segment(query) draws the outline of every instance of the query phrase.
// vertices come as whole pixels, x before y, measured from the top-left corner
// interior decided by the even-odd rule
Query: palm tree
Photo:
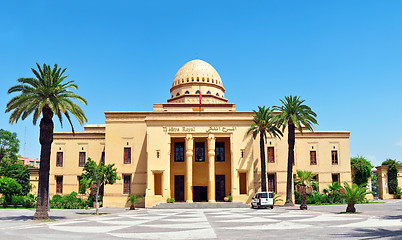
[[[130,205],[130,210],[135,210],[135,205],[139,200],[143,198],[143,196],[141,195],[140,195],[133,194],[129,195],[129,197],[127,201],[128,202],[132,205]]]
[[[301,195],[301,202],[300,209],[303,210],[307,210],[307,205],[306,194],[309,193],[310,195],[313,189],[312,184],[314,175],[310,171],[306,171],[296,170],[297,174],[297,178],[295,181],[296,188],[297,190]]]
[[[260,137],[260,148],[261,170],[261,191],[267,191],[266,184],[266,167],[265,160],[264,141],[267,137],[267,132],[271,136],[281,138],[282,134],[278,127],[278,124],[273,114],[273,111],[268,108],[258,106],[258,111],[253,110],[254,113],[253,118],[253,123],[247,133],[248,134],[252,133],[255,140],[259,133]]]
[[[12,98],[7,104],[6,112],[12,111],[9,120],[10,124],[16,123],[20,118],[23,120],[33,113],[33,124],[35,125],[40,116],[42,115],[40,123],[40,135],[39,140],[41,145],[41,149],[38,193],[37,202],[37,206],[34,219],[48,219],[48,197],[49,177],[51,146],[53,139],[53,115],[57,115],[62,126],[62,115],[64,114],[71,126],[74,135],[74,129],[70,117],[70,113],[77,118],[81,125],[88,120],[82,110],[73,100],[77,100],[86,105],[87,101],[82,97],[72,92],[70,89],[78,89],[77,85],[73,81],[63,82],[63,80],[69,76],[63,74],[67,69],[58,68],[56,63],[53,69],[48,65],[44,64],[42,68],[36,63],[38,70],[31,69],[36,78],[19,78],[17,81],[21,84],[11,87],[8,91],[9,94],[17,92],[20,94]]]
[[[342,187],[338,182],[334,182],[331,184],[327,184],[328,188],[323,189],[323,193],[324,193],[328,195],[328,199],[330,203],[333,203],[340,202],[340,191]]]
[[[309,130],[313,131],[313,124],[317,124],[315,117],[317,116],[316,113],[311,110],[311,108],[303,104],[305,100],[300,100],[300,97],[291,95],[289,96],[285,96],[285,100],[279,100],[282,102],[282,106],[273,106],[274,110],[282,111],[278,116],[278,120],[281,127],[282,125],[282,131],[284,131],[287,125],[288,129],[288,157],[287,178],[286,199],[285,206],[293,206],[292,195],[292,177],[294,157],[295,133],[296,127],[302,134],[303,126]]]
[[[346,212],[355,213],[356,211],[355,207],[354,205],[359,202],[361,202],[365,200],[365,195],[368,194],[367,189],[364,185],[360,186],[356,184],[352,184],[352,186],[345,182],[344,187],[345,193],[340,196],[344,198],[348,205],[346,209]]]

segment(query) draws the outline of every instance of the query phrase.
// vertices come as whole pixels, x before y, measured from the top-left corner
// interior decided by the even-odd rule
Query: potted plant
[[[167,203],[174,203],[175,202],[175,198],[168,198],[167,201]]]
[[[230,193],[228,196],[224,197],[224,201],[227,202],[232,202],[233,199]]]
[[[143,199],[143,196],[134,194],[130,194],[132,195],[129,195],[129,197],[127,201],[128,202],[132,205],[130,205],[130,210],[135,210],[135,205],[142,197]]]

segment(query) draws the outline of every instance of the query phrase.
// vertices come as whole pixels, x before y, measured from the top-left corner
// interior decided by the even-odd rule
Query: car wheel
[[[275,207],[273,205],[269,207],[272,209]]]
[[[260,209],[261,205],[260,207],[260,204],[257,204],[257,208]]]
[[[252,205],[251,203],[251,208],[254,209],[253,203]]]

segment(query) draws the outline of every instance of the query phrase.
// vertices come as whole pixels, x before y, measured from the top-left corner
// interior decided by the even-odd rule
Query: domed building
[[[146,196],[141,204],[148,208],[166,202],[168,198],[175,198],[175,202],[210,202],[223,201],[225,196],[231,195],[234,201],[249,204],[255,193],[261,190],[260,146],[259,139],[255,140],[247,131],[252,123],[252,111],[236,111],[236,106],[225,98],[225,89],[221,78],[216,70],[207,62],[200,60],[193,60],[180,67],[173,80],[169,98],[166,103],[154,104],[153,111],[147,112],[105,112],[105,123],[97,125],[86,125],[82,133],[55,133],[52,148],[50,176],[50,195],[71,193],[78,190],[83,167],[88,157],[100,163],[114,163],[121,180],[112,185],[106,185],[103,191],[103,205],[110,207],[126,207],[128,195],[133,193]],[[333,182],[351,182],[349,139],[350,131],[323,131],[307,132],[296,133],[295,158],[294,169],[309,170],[315,174],[321,190]],[[267,171],[263,173],[267,178],[268,190],[277,193],[285,200],[287,164],[287,133],[281,138],[268,138],[265,146]]]

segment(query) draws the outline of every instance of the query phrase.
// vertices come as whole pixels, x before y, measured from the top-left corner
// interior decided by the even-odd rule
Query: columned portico
[[[216,140],[213,134],[210,134],[208,137],[208,167],[209,171],[208,182],[208,201],[211,202],[215,202],[215,142]]]
[[[194,140],[192,135],[188,134],[185,139],[185,162],[186,166],[185,181],[185,198],[186,202],[193,202],[192,181],[193,175],[192,171],[193,159],[193,144]]]

